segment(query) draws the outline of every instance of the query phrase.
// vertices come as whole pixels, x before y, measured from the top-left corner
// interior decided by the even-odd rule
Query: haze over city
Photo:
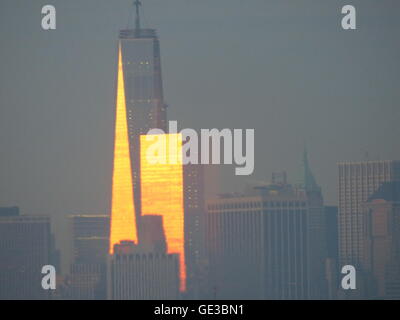
[[[212,199],[217,193],[240,192],[249,184],[269,182],[273,172],[287,171],[289,183],[301,183],[303,149],[307,148],[311,168],[324,197],[325,204],[337,205],[338,162],[400,159],[399,137],[400,95],[398,88],[400,45],[397,39],[400,29],[397,1],[351,1],[358,8],[358,29],[347,33],[340,26],[341,13],[339,9],[347,1],[264,1],[220,0],[216,1],[172,0],[147,0],[141,10],[141,22],[144,28],[155,28],[160,39],[163,84],[169,119],[178,121],[179,128],[255,129],[255,162],[253,175],[247,176],[235,175],[234,165],[217,165],[207,169],[205,195]],[[63,253],[62,261],[64,269],[68,268],[67,215],[83,213],[108,214],[111,210],[111,194],[118,34],[120,29],[133,27],[132,0],[109,1],[105,0],[51,1],[57,9],[57,29],[45,33],[40,26],[40,11],[44,1],[2,0],[0,6],[0,38],[3,44],[0,55],[0,206],[19,206],[23,214],[42,214],[50,216],[57,238],[57,244]]]

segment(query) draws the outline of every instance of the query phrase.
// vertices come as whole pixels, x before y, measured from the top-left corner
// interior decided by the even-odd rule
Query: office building
[[[188,298],[193,299],[201,299],[207,297],[207,289],[208,265],[205,247],[205,219],[206,213],[204,187],[204,174],[205,166],[200,164],[186,164],[183,169],[184,177],[184,227],[185,257],[186,267],[187,289]]]
[[[110,219],[108,215],[73,215],[69,217],[70,221],[73,246],[73,262],[70,269],[69,282],[69,287],[65,294],[65,298],[89,300],[96,299],[106,299],[106,276],[107,258],[109,247],[109,241]]]
[[[163,217],[163,221],[167,246],[167,252],[179,254],[180,264],[181,292],[186,290],[186,270],[184,240],[184,201],[183,178],[182,149],[182,138],[181,134],[163,134],[159,135],[142,135],[140,140],[141,144],[141,193],[142,199],[141,204],[142,214],[142,218],[148,215],[159,215]],[[148,150],[155,142],[153,140],[158,138],[162,152],[149,154]],[[157,156],[162,156],[158,160]],[[148,140],[150,136],[152,140]]]
[[[339,176],[338,187],[339,207],[339,262],[341,266],[349,264],[353,265],[357,268],[363,260],[364,244],[363,228],[364,222],[364,213],[361,207],[367,199],[380,187],[382,183],[400,180],[400,161],[386,161],[381,160],[377,161],[349,162],[343,162],[338,164]]]
[[[142,242],[143,233],[142,218],[148,215],[162,215],[164,222],[167,253],[179,253],[180,267],[180,291],[186,291],[187,263],[191,279],[195,279],[202,251],[201,246],[202,229],[204,225],[204,203],[202,186],[203,180],[201,169],[196,167],[184,168],[182,162],[182,137],[178,134],[168,133],[167,126],[166,105],[164,101],[161,68],[160,46],[156,30],[141,28],[139,11],[140,1],[135,1],[136,14],[134,27],[123,30],[119,33],[115,134],[112,191],[111,223],[109,252],[113,255],[113,248],[122,241],[130,241],[138,244]],[[148,163],[147,150],[151,145],[153,138],[165,139],[166,157],[177,159],[178,163],[155,164]],[[167,134],[146,135],[150,129],[160,129]],[[176,144],[176,148],[171,151],[170,146]]]
[[[128,129],[132,180],[134,187],[134,193],[136,216],[139,217],[141,213],[141,195],[140,172],[140,136],[147,134],[149,130],[157,128],[166,131],[166,105],[164,101],[162,79],[160,46],[158,37],[155,29],[150,29],[142,28],[140,22],[139,8],[141,4],[139,0],[135,4],[136,9],[135,24],[134,28],[121,30],[119,36],[119,45],[122,61],[122,70],[123,76],[126,114],[128,123]]]
[[[142,240],[138,245],[131,241],[123,241],[115,246],[113,254],[109,256],[108,275],[108,295],[109,299],[118,300],[143,300],[147,299],[156,300],[163,300],[178,299],[180,296],[180,275],[179,271],[180,263],[178,254],[168,254],[166,251],[166,239],[163,226],[163,217],[156,215],[146,215],[142,217],[143,231]]]
[[[210,286],[215,299],[303,299],[325,297],[323,276],[320,271],[322,257],[317,256],[321,251],[316,247],[322,243],[314,243],[319,235],[312,223],[316,215],[316,208],[304,190],[287,184],[273,184],[259,187],[246,194],[225,195],[208,203],[207,228],[207,239],[210,263]],[[320,265],[315,269],[316,263]]]
[[[324,206],[325,212],[326,230],[325,234],[327,250],[326,261],[325,265],[326,269],[327,293],[328,294],[327,298],[332,300],[337,298],[337,293],[339,285],[338,268],[339,259],[338,250],[338,206]]]
[[[43,276],[41,272],[44,265],[54,265],[52,251],[54,245],[50,229],[50,218],[46,216],[37,216],[19,215],[18,209],[6,209],[2,208],[0,219],[0,299],[24,299],[33,300],[50,298],[51,292],[43,289],[41,284]]]
[[[370,298],[387,299],[400,299],[400,181],[394,182],[385,182],[371,195],[363,206],[364,218],[364,245],[363,268],[367,274],[369,281],[368,293]]]

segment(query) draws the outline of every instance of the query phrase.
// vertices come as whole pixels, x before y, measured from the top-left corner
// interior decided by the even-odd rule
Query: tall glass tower
[[[166,108],[163,95],[159,40],[154,29],[141,29],[139,13],[140,1],[134,1],[136,9],[135,28],[120,30],[119,43],[115,134],[111,223],[110,238],[110,253],[113,254],[114,245],[127,241],[143,244],[148,237],[146,228],[142,227],[142,216],[161,215],[167,242],[167,254],[179,253],[180,281],[180,291],[186,291],[186,273],[190,279],[196,279],[196,265],[200,260],[202,251],[200,238],[201,214],[204,213],[201,170],[200,166],[182,166],[182,136],[174,134],[168,134]],[[173,158],[178,155],[178,164],[151,165],[145,156],[149,145],[145,136],[152,129],[161,129],[166,135],[161,134],[167,141],[168,158]],[[176,151],[169,147],[176,143]]]
[[[121,30],[119,37],[119,45],[121,49],[125,89],[128,129],[132,168],[132,177],[134,188],[134,194],[136,213],[137,218],[140,219],[141,206],[140,173],[139,175],[140,165],[140,135],[144,135],[151,129],[158,128],[166,131],[166,106],[164,102],[163,93],[159,40],[154,29],[142,29],[140,25],[139,9],[140,1],[135,1],[136,11],[135,28]]]

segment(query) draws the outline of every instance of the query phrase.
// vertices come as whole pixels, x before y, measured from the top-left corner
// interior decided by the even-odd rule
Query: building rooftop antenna
[[[135,21],[135,30],[138,31],[140,30],[140,14],[139,10],[141,5],[142,5],[142,2],[138,0],[135,0],[133,4],[134,4],[136,10]]]

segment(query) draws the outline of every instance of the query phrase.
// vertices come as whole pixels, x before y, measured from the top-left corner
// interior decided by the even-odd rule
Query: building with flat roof
[[[40,216],[20,215],[12,213],[13,214],[0,216],[0,299],[23,299],[31,300],[46,299],[50,298],[50,291],[43,289],[41,283],[43,275],[41,272],[44,265],[54,265],[52,253],[54,248],[53,238],[51,234],[50,225],[50,218],[46,216]]]
[[[365,201],[385,182],[396,181],[400,180],[400,161],[390,160],[379,160],[375,161],[345,162],[338,163],[338,191],[339,201],[338,205],[339,233],[339,255],[340,265],[350,264],[358,267],[363,259],[364,245],[363,224],[364,226],[364,214],[362,207]]]
[[[73,253],[73,259],[68,280],[69,284],[65,294],[65,298],[89,300],[94,299],[106,299],[107,295],[106,290],[107,259],[109,247],[110,219],[109,215],[96,215],[82,214],[68,216],[71,228]]]
[[[208,202],[207,231],[210,277],[210,286],[216,299],[292,299],[325,298],[325,292],[323,242],[318,224],[323,218],[323,209],[322,202],[318,202],[302,188],[298,188],[288,184],[272,184],[257,187],[245,194],[222,195],[217,199]]]

